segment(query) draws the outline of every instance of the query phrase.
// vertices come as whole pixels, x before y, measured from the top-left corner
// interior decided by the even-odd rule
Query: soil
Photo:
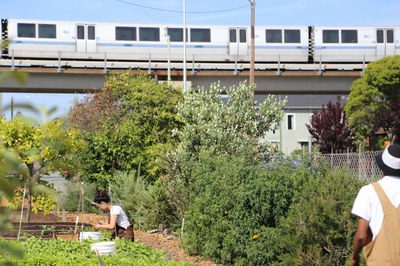
[[[164,252],[170,260],[180,262],[187,262],[194,266],[216,266],[218,265],[209,260],[194,256],[187,255],[180,246],[180,241],[173,234],[167,234],[154,230],[147,232],[140,230],[135,230],[135,240],[154,249],[158,249]],[[57,215],[51,214],[48,215],[32,214],[31,219],[31,223],[37,223],[44,222],[42,223],[57,222],[76,222],[77,218],[76,213],[61,213]],[[102,215],[90,213],[80,213],[78,219],[79,223],[90,224],[94,222],[103,222],[107,221],[107,215]],[[15,222],[19,220],[19,216],[16,214],[13,219]]]

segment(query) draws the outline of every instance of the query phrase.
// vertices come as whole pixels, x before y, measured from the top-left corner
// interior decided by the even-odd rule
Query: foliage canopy
[[[346,113],[349,117],[349,122],[350,126],[355,128],[358,135],[363,138],[367,137],[373,127],[374,127],[375,119],[383,115],[380,108],[383,106],[387,106],[392,101],[398,101],[400,94],[400,56],[390,56],[374,62],[369,63],[363,75],[353,83],[345,109]],[[385,126],[390,128],[390,125]]]
[[[76,102],[69,112],[69,122],[71,127],[79,129],[87,144],[86,148],[78,158],[81,165],[82,175],[85,179],[98,182],[105,187],[116,171],[130,171],[136,169],[141,165],[142,170],[151,182],[156,181],[159,169],[156,163],[157,159],[174,143],[171,133],[172,129],[180,127],[181,122],[177,114],[176,104],[182,99],[181,90],[160,83],[148,76],[143,74],[138,76],[133,75],[129,70],[125,74],[108,76],[103,89],[95,94],[89,95],[81,101]]]

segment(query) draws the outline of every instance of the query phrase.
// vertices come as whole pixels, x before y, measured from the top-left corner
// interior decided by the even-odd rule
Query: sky
[[[0,0],[0,18],[58,20],[82,22],[120,22],[174,24],[183,25],[183,3],[186,1],[186,24],[215,25],[250,25],[250,0],[35,0]],[[394,0],[273,0],[255,0],[255,25],[332,26],[400,26],[400,0]],[[66,113],[74,99],[83,97],[82,95],[70,94],[8,93],[2,93],[3,105],[10,103],[11,99],[15,102],[23,101],[29,102],[38,107],[42,105],[48,108],[57,106],[58,110],[54,117]]]

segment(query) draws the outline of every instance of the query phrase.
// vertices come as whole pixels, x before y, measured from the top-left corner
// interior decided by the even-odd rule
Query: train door
[[[77,52],[96,52],[96,42],[95,25],[79,24],[77,24],[76,27],[77,35],[76,42],[76,46]]]
[[[247,28],[229,28],[229,55],[247,55],[248,53]]]
[[[376,42],[376,48],[377,56],[390,56],[395,54],[394,32],[394,30],[392,29],[377,29],[376,34],[377,37]]]

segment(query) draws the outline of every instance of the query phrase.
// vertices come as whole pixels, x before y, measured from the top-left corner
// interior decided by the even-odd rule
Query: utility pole
[[[186,92],[188,89],[186,83],[187,83],[187,79],[186,58],[186,0],[183,0],[183,92]]]
[[[250,58],[250,75],[249,79],[250,81],[250,85],[254,85],[255,81],[255,0],[249,0],[249,1],[251,5],[251,33],[250,31],[251,39]]]

